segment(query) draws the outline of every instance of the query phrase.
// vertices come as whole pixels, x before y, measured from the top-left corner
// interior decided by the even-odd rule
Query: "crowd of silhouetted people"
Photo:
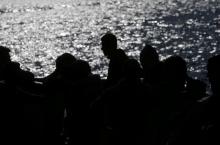
[[[139,60],[127,56],[123,49],[117,48],[117,37],[108,31],[101,39],[101,49],[109,61],[107,79],[100,78],[99,74],[93,74],[90,66],[87,61],[75,58],[71,53],[65,53],[57,57],[56,62],[56,68],[54,72],[44,78],[35,78],[34,74],[28,71],[22,70],[19,63],[11,60],[10,55],[10,49],[0,45],[0,89],[1,103],[3,107],[1,120],[3,121],[1,129],[6,143],[13,144],[36,145],[86,145],[90,144],[101,145],[125,145],[129,144],[138,145],[187,145],[191,144],[198,145],[219,145],[218,120],[219,111],[218,110],[220,90],[220,55],[216,55],[210,58],[207,63],[207,75],[211,87],[212,95],[207,95],[207,84],[200,80],[192,78],[187,74],[187,68],[186,61],[178,55],[174,55],[162,61],[159,60],[159,56],[155,48],[147,44],[141,51]]]

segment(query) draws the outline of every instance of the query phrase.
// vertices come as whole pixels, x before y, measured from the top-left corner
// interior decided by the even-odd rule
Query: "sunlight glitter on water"
[[[219,40],[220,34],[219,29],[220,5],[218,0],[194,0],[190,1],[184,0],[159,0],[155,1],[137,0],[101,0],[57,0],[53,1],[45,0],[36,1],[28,0],[14,0],[13,4],[9,4],[10,1],[2,0],[0,3],[0,44],[11,48],[13,60],[19,61],[24,69],[28,69],[33,72],[39,77],[49,75],[54,69],[54,61],[57,56],[65,52],[69,52],[78,58],[88,60],[95,72],[100,73],[104,76],[106,75],[108,62],[100,50],[100,37],[107,31],[111,31],[116,34],[119,40],[119,47],[125,50],[127,54],[133,57],[138,58],[140,50],[143,48],[143,45],[146,41],[156,47],[162,59],[174,54],[178,54],[185,58],[185,59],[193,69],[189,69],[190,75],[204,77],[205,68],[205,64],[208,58],[216,53],[219,53]]]

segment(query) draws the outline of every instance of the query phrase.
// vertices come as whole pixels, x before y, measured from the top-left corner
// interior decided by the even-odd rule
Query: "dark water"
[[[125,50],[128,55],[137,58],[145,42],[149,43],[156,47],[162,59],[174,54],[179,54],[188,62],[189,74],[194,77],[205,79],[205,67],[208,58],[220,52],[220,1],[218,0],[129,0],[37,0],[0,0],[0,44],[11,48],[12,59],[21,63],[23,68],[32,71],[39,77],[46,76],[54,70],[54,61],[56,57],[64,52],[69,52],[79,58],[88,60],[95,72],[106,76],[107,61],[100,50],[100,37],[107,31],[111,31],[116,34],[119,40],[119,47]]]

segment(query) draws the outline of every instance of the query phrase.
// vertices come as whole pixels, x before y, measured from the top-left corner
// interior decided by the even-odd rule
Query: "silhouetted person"
[[[23,86],[27,87],[31,87],[31,82],[32,84],[34,80],[34,76],[33,73],[29,72],[30,71],[25,71],[20,68],[20,64],[17,62],[12,62],[8,64],[6,68],[6,72],[5,76],[7,81],[9,82],[7,83],[13,83],[15,85]]]
[[[141,68],[139,64],[136,60],[132,59],[128,59],[125,63],[124,68],[124,77],[120,80],[118,84],[111,87],[104,91],[100,100],[101,104],[100,106],[104,112],[104,129],[108,134],[109,139],[107,139],[107,143],[114,144],[126,144],[130,143],[132,144],[136,144],[138,140],[137,138],[143,134],[143,126],[144,118],[143,120],[145,109],[144,111],[145,104],[144,100],[145,96],[145,88],[142,84],[140,78],[141,72]]]
[[[65,73],[64,71],[67,69],[68,69],[69,65],[76,61],[76,59],[72,54],[68,53],[63,53],[62,55],[58,56],[56,60],[55,60],[56,62],[56,66],[55,71],[48,76],[46,77],[41,79],[37,79],[37,81],[41,81],[45,83],[47,83],[48,80],[55,79],[58,77],[59,77],[60,74]]]
[[[3,105],[5,109],[1,112],[2,122],[1,130],[3,135],[2,139],[3,139],[1,143],[6,142],[9,144],[15,144],[14,140],[17,140],[17,143],[21,143],[24,139],[20,132],[23,121],[23,109],[22,98],[18,98],[16,94],[15,86],[14,84],[15,80],[13,80],[13,83],[9,81],[9,78],[11,78],[15,74],[11,74],[10,77],[9,76],[8,71],[9,73],[8,69],[11,64],[10,53],[10,49],[6,47],[0,46],[0,92],[2,105]]]
[[[10,141],[11,138],[9,137],[15,137],[12,133],[16,126],[13,125],[13,121],[12,121],[14,118],[13,112],[14,110],[13,106],[15,102],[12,98],[9,98],[14,95],[8,84],[6,83],[6,79],[5,75],[6,73],[6,69],[7,65],[11,62],[10,55],[10,49],[2,46],[0,46],[0,90],[1,100],[2,104],[4,104],[2,107],[5,105],[6,109],[2,109],[5,110],[1,112],[2,123],[1,130],[3,134],[2,140],[1,143],[3,143],[9,140],[9,143],[13,143],[14,142]],[[9,104],[10,106],[10,107],[8,106]],[[9,107],[9,109],[6,108]],[[16,131],[15,135],[17,133]]]
[[[208,101],[208,103],[206,107],[205,106],[204,120],[205,120],[203,136],[202,137],[203,140],[201,141],[206,145],[211,145],[218,144],[220,143],[219,139],[219,135],[218,132],[220,128],[219,127],[219,117],[218,117],[220,106],[219,108],[220,102],[220,79],[220,71],[219,67],[220,61],[220,55],[215,55],[217,56],[214,56],[208,60],[207,68],[208,74],[208,78],[211,85],[212,95]]]
[[[32,145],[42,144],[42,130],[43,124],[40,122],[43,117],[42,113],[39,108],[39,105],[42,101],[40,93],[42,94],[42,92],[38,92],[38,89],[35,89],[35,85],[34,80],[34,75],[30,72],[22,70],[19,63],[11,61],[6,67],[5,72],[5,82],[8,88],[8,90],[7,95],[10,100],[11,105],[8,107],[7,111],[9,112],[11,121],[13,120],[13,123],[11,125],[15,131],[12,133],[22,141],[22,144],[34,144]],[[17,132],[18,130],[22,130],[22,132]],[[7,129],[10,130],[10,127]]]
[[[118,82],[123,76],[123,70],[124,64],[125,62],[128,58],[124,51],[122,49],[118,49],[117,46],[117,39],[115,35],[111,33],[107,33],[101,38],[102,48],[101,48],[105,56],[110,60],[109,64],[107,80],[107,86],[110,86]]]
[[[27,134],[27,128],[26,121],[25,110],[24,110],[27,97],[30,94],[25,92],[23,88],[27,87],[32,81],[34,76],[30,73],[22,70],[20,67],[19,63],[15,62],[12,62],[10,58],[10,51],[8,48],[0,46],[0,78],[1,78],[0,89],[1,99],[4,104],[7,105],[2,116],[3,125],[2,128],[2,133],[6,136],[2,137],[7,140],[5,141],[9,144],[15,144],[15,140],[17,144],[22,143],[26,144],[26,140],[29,140],[30,138],[34,139],[35,138],[37,134],[33,133],[32,131]],[[23,130],[22,132],[20,131]]]
[[[176,128],[175,133],[173,136],[172,141],[168,141],[170,145],[177,145],[175,144],[182,145],[189,144],[206,145],[219,144],[218,138],[216,133],[218,130],[217,125],[218,127],[218,123],[217,114],[219,113],[219,109],[218,104],[219,106],[218,96],[216,99],[216,92],[215,87],[219,85],[219,84],[215,82],[219,82],[219,72],[218,65],[220,61],[220,56],[215,56],[217,57],[210,58],[208,62],[207,68],[208,72],[208,77],[212,86],[213,94],[209,99],[202,102],[192,103],[195,105],[192,107],[188,109],[190,109],[187,113],[186,111],[184,118],[182,118],[182,121],[179,121],[179,125]],[[187,95],[188,102],[194,102],[207,95],[204,94],[206,86],[202,82],[194,80],[190,80],[190,85],[186,87],[188,97]]]
[[[150,84],[154,84],[158,82],[159,76],[158,78],[159,72],[159,67],[158,69],[159,65],[158,67],[159,61],[159,57],[158,53],[157,53],[155,48],[150,45],[146,44],[144,48],[141,50],[140,57],[140,62],[143,69],[143,72],[144,82]]]
[[[100,89],[101,80],[99,76],[98,75],[94,75],[91,73],[91,69],[89,63],[85,61],[81,60],[77,60],[70,71],[72,76],[68,78],[74,78],[68,82],[66,82],[66,88],[69,88],[68,93],[65,94],[66,105],[67,109],[68,121],[65,128],[67,127],[70,138],[70,143],[73,144],[87,144],[97,142],[98,137],[94,122],[95,120],[94,116],[92,116],[90,109],[90,105],[93,100],[98,96]]]
[[[45,93],[46,97],[45,106],[45,116],[46,120],[45,125],[45,133],[44,138],[45,136],[45,142],[48,144],[59,144],[63,142],[63,137],[62,139],[61,133],[63,133],[64,121],[65,98],[65,95],[70,92],[68,92],[69,86],[68,88],[67,82],[72,81],[73,77],[73,71],[72,71],[75,64],[76,60],[74,56],[68,53],[65,53],[57,57],[56,62],[56,68],[54,72],[50,75],[44,79]]]
[[[179,56],[172,56],[168,58],[164,61],[164,70],[163,72],[164,76],[163,80],[166,84],[170,84],[169,85],[168,87],[172,89],[173,93],[175,91],[183,91],[185,87],[186,77],[187,79],[187,69],[185,60]]]
[[[151,113],[149,116],[148,127],[151,132],[149,132],[150,140],[149,139],[150,144],[164,144],[168,141],[169,135],[172,131],[177,125],[179,121],[179,119],[183,117],[183,113],[187,107],[185,100],[185,83],[187,75],[187,73],[186,62],[179,56],[171,56],[162,62],[161,66],[162,68],[160,73],[161,77],[159,83],[159,87],[155,87],[151,94],[153,99],[151,103],[153,104]]]
[[[31,72],[25,71],[20,68],[20,64],[17,62],[12,62],[10,58],[10,53],[9,55],[10,50],[9,49],[4,47],[0,47],[0,72],[2,80],[4,80],[11,84],[12,83],[19,83],[19,85],[27,83],[27,81],[31,81],[30,82],[34,80],[34,76]]]

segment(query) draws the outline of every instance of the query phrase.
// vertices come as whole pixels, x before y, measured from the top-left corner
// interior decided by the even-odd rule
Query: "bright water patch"
[[[57,56],[65,52],[70,52],[75,56],[82,59],[88,60],[95,72],[104,75],[106,74],[107,62],[100,49],[100,37],[107,31],[111,31],[116,34],[119,40],[119,47],[125,50],[127,54],[133,57],[138,58],[144,43],[147,42],[156,47],[162,59],[174,54],[181,55],[188,62],[190,75],[204,79],[207,59],[220,51],[219,43],[220,31],[220,0],[161,0],[154,1],[148,0],[82,0],[41,0],[37,1],[31,0],[15,0],[11,2],[7,0],[1,0],[0,5],[0,44],[11,48],[13,60],[20,62],[23,68],[32,71],[39,77],[46,76],[54,70],[54,62]]]

